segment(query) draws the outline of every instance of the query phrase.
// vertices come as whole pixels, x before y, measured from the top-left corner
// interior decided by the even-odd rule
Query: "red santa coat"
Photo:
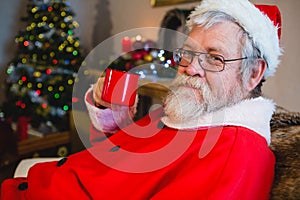
[[[274,156],[268,147],[266,138],[249,128],[234,125],[214,126],[209,128],[187,129],[182,130],[162,125],[161,121],[168,123],[158,112],[142,119],[136,124],[131,125],[117,132],[109,138],[105,137],[103,133],[92,126],[91,135],[93,147],[89,149],[62,159],[58,162],[40,163],[31,168],[27,178],[18,178],[5,181],[2,186],[1,199],[28,199],[32,200],[39,199],[219,199],[268,199],[274,173]],[[127,134],[131,130],[136,130],[137,125],[145,128],[145,132],[138,132],[142,135],[146,133],[147,137],[143,138]],[[155,135],[149,136],[146,132],[154,129]],[[187,145],[182,145],[179,141],[183,141]],[[160,149],[168,149],[161,153]],[[138,155],[146,155],[146,159],[140,156]],[[157,152],[162,154],[156,154],[152,153]]]

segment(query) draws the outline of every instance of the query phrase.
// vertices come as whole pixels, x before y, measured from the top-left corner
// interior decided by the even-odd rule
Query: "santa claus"
[[[91,129],[91,139],[93,147],[56,162],[38,164],[31,168],[27,178],[6,180],[2,187],[1,199],[158,199],[268,199],[273,180],[275,158],[268,146],[270,142],[270,129],[269,124],[274,108],[273,101],[262,97],[261,90],[262,82],[276,71],[281,53],[279,43],[280,14],[276,6],[255,6],[247,0],[203,0],[190,15],[187,24],[190,30],[184,45],[173,52],[174,61],[178,64],[178,73],[168,95],[163,101],[163,108],[155,110],[135,123],[132,119],[136,111],[136,104],[132,107],[113,105],[101,100],[103,79],[99,79],[96,84],[87,91],[85,98],[92,124]]]

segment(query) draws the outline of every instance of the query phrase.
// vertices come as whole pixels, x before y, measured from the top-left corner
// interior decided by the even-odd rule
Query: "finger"
[[[104,81],[104,77],[103,79],[102,77],[97,80],[96,84],[93,85],[93,96],[96,106],[100,106],[99,105],[110,108],[111,107],[110,103],[108,103],[102,100],[102,93]]]

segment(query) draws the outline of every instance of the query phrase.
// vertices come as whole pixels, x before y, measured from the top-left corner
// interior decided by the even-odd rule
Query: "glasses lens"
[[[176,63],[181,66],[186,67],[191,63],[192,55],[187,51],[180,49],[178,49],[173,52],[173,58]]]
[[[199,57],[199,62],[203,69],[210,71],[222,71],[224,66],[224,59],[221,55],[211,54],[200,54]]]
[[[181,60],[181,57],[180,52],[177,48],[177,50],[173,51],[173,60],[177,63],[175,64],[179,64]]]

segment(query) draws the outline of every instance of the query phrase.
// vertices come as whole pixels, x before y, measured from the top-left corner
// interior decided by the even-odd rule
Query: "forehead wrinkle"
[[[236,55],[239,54],[239,50],[240,48],[236,46],[237,44],[240,45],[241,43],[241,33],[240,29],[231,28],[232,35],[228,36],[221,33],[214,35],[214,40],[208,40],[209,43],[205,43],[206,49],[206,51],[211,52],[215,52],[224,56],[225,57],[231,57]],[[234,39],[235,37],[235,41]]]
[[[187,40],[186,40],[183,45],[183,48],[186,48],[190,50],[197,50],[199,45],[196,44],[196,42],[191,42],[190,43],[191,39]]]
[[[205,44],[205,50],[210,53],[216,53],[220,54],[224,56],[228,56],[230,53],[230,46],[229,46],[231,43],[230,39],[226,36],[221,34],[217,34],[214,38],[214,40],[210,40],[206,43]]]

